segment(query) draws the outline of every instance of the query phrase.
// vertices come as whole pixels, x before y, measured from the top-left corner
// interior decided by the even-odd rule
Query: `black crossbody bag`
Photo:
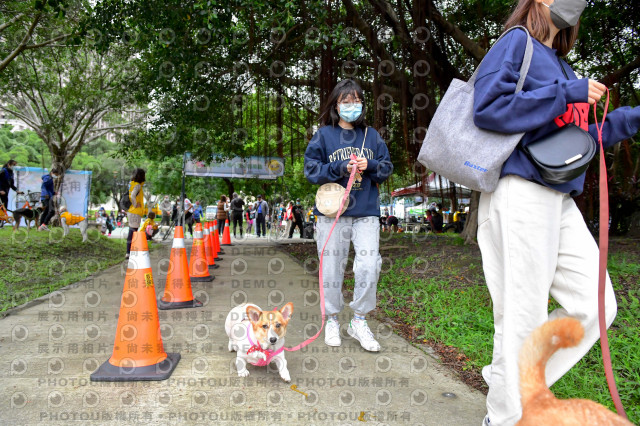
[[[560,184],[568,182],[576,178],[586,171],[596,152],[596,142],[590,134],[574,124],[573,115],[572,122],[550,133],[544,137],[521,148],[537,168],[543,180],[550,184]],[[568,80],[567,74],[559,58],[560,65],[565,76]],[[572,104],[572,113],[576,111]]]

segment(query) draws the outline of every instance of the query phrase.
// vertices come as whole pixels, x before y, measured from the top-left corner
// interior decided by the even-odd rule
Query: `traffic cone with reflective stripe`
[[[217,219],[215,219],[214,222],[214,243],[216,247],[216,252],[219,254],[224,254],[224,251],[221,249],[220,244],[220,237],[218,229]],[[217,256],[215,260],[222,260],[219,258]]]
[[[202,223],[196,223],[195,227],[194,236],[189,263],[189,275],[192,282],[207,282],[211,281],[215,278],[209,273],[204,244],[202,227]]]
[[[223,233],[222,242],[221,244],[227,246],[231,246],[230,232],[229,221],[230,220],[226,219]]]
[[[209,243],[214,261],[219,260],[218,256],[217,258],[217,253],[215,249],[214,234],[212,222],[205,222],[205,227],[209,229]],[[217,268],[219,265],[216,264],[215,267]]]
[[[144,231],[134,232],[121,302],[112,357],[101,365],[89,378],[93,381],[142,381],[167,379],[172,373],[180,359],[180,353],[165,353],[160,330],[158,311],[146,236]]]
[[[158,303],[158,307],[163,310],[199,307],[203,306],[202,302],[194,299],[189,275],[187,255],[184,243],[184,234],[182,226],[175,226],[174,238],[170,256],[169,269],[166,280],[164,294]]]
[[[212,237],[210,234],[210,230],[209,223],[205,221],[203,228],[205,254],[209,268],[219,268],[215,263],[212,246]]]

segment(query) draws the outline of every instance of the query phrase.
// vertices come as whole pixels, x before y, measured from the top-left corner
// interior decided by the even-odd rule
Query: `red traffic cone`
[[[221,244],[227,246],[231,246],[230,231],[229,225],[229,221],[227,218],[225,221],[225,225],[223,233],[222,242]]]
[[[213,224],[214,228],[214,243],[216,247],[216,253],[219,254],[224,254],[224,251],[221,249],[220,244],[220,237],[218,229],[217,219],[216,219]],[[216,260],[221,260],[220,258],[216,257]]]
[[[219,266],[215,264],[214,253],[212,247],[212,237],[210,234],[210,228],[209,223],[205,221],[203,228],[204,228],[203,232],[204,238],[203,237],[206,259],[207,259],[207,263],[210,268],[218,268]]]
[[[205,250],[203,237],[202,224],[197,222],[196,226],[189,263],[189,274],[192,282],[208,282],[213,280],[215,278],[209,273]]]
[[[172,373],[181,357],[179,353],[166,353],[163,348],[153,279],[145,231],[134,233],[121,302],[112,357],[101,365],[89,378],[93,381],[142,381],[167,379]]]
[[[158,308],[164,310],[171,309],[190,308],[203,306],[202,302],[194,299],[189,275],[188,264],[186,249],[184,245],[184,234],[182,226],[176,226],[174,236],[170,257],[170,268],[168,272],[163,296],[158,303]]]

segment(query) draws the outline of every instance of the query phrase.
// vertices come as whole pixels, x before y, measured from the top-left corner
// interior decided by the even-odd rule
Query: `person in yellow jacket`
[[[131,202],[131,205],[127,211],[129,230],[127,241],[127,249],[126,258],[128,260],[134,232],[138,231],[143,216],[147,213],[145,208],[143,188],[145,181],[145,169],[137,168],[133,173],[129,189],[129,198]]]
[[[66,206],[62,206],[60,209],[60,222],[63,229],[63,236],[67,236],[69,233],[69,227],[71,226],[78,225],[82,234],[83,238],[82,242],[86,242],[88,238],[87,235],[88,223],[85,217],[79,215],[75,215],[68,212]]]

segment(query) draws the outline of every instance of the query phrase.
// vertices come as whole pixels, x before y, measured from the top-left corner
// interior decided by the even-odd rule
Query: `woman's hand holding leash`
[[[588,101],[590,105],[593,105],[600,100],[603,95],[607,89],[606,86],[594,80],[588,79]]]

